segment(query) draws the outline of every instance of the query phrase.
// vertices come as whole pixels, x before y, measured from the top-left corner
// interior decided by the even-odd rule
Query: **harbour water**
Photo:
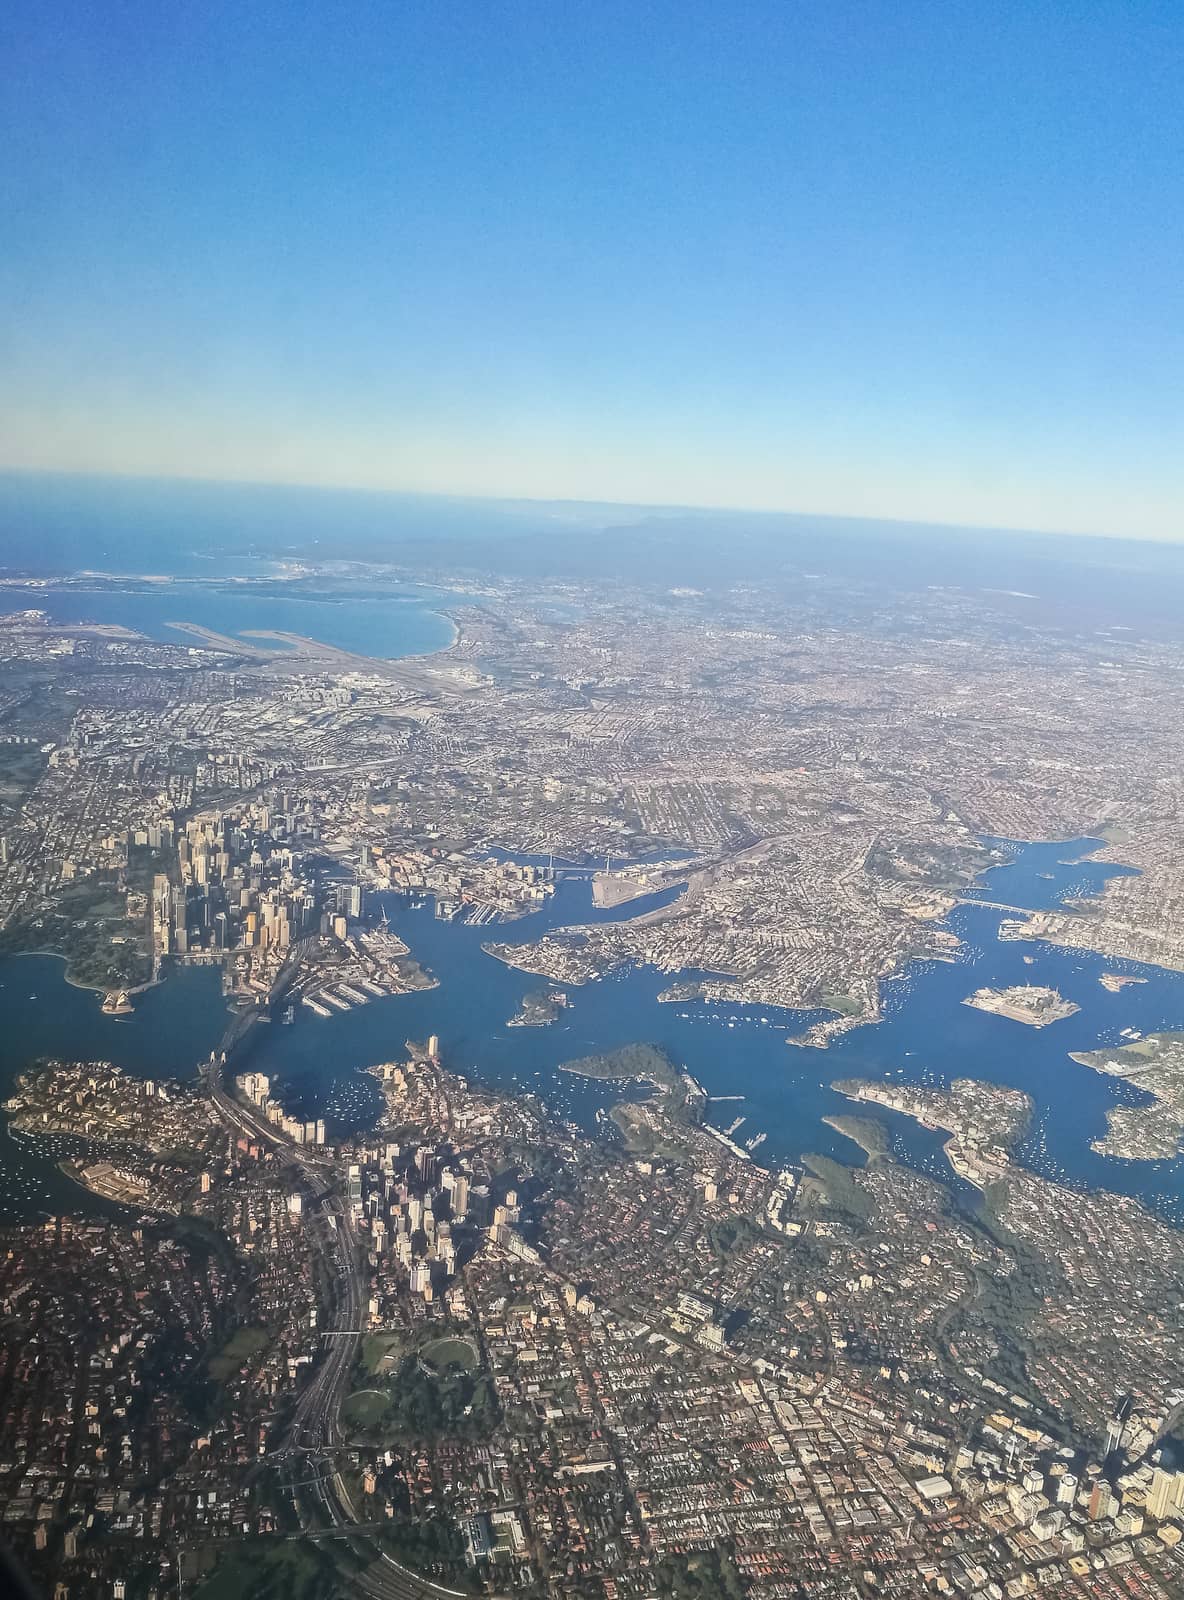
[[[642,1039],[660,1044],[714,1095],[731,1097],[709,1109],[721,1129],[743,1115],[742,1139],[768,1136],[755,1155],[763,1165],[795,1160],[810,1150],[855,1161],[857,1150],[820,1119],[852,1108],[829,1084],[847,1075],[933,1083],[967,1075],[1023,1088],[1037,1108],[1019,1158],[1056,1180],[1134,1195],[1172,1221],[1184,1221],[1184,1161],[1123,1162],[1094,1154],[1089,1142],[1104,1131],[1106,1109],[1134,1091],[1071,1061],[1068,1053],[1119,1041],[1124,1028],[1147,1032],[1184,1027],[1184,976],[1035,942],[1000,942],[997,930],[1006,913],[986,906],[960,905],[948,923],[963,943],[957,961],[916,963],[885,985],[883,1021],[849,1032],[826,1051],[786,1043],[820,1014],[721,1003],[658,1003],[670,977],[642,968],[566,991],[571,1002],[555,1024],[541,1028],[507,1027],[524,995],[542,982],[483,953],[484,941],[529,940],[566,923],[636,914],[651,904],[643,900],[609,913],[591,910],[589,878],[569,874],[545,909],[511,925],[477,927],[435,919],[431,909],[388,897],[391,924],[440,983],[436,989],[377,1001],[321,1020],[300,1007],[294,1025],[266,1024],[254,1033],[249,1062],[270,1075],[290,1107],[326,1117],[335,1132],[366,1127],[379,1109],[377,1092],[364,1067],[401,1056],[404,1040],[438,1033],[446,1063],[507,1090],[533,1093],[590,1131],[619,1093],[613,1086],[556,1070],[571,1059]],[[142,1075],[187,1074],[217,1041],[223,1024],[214,969],[187,969],[143,997],[130,1021],[102,1018],[96,998],[64,984],[62,963],[42,956],[0,962],[0,1005],[8,1022],[0,1055],[0,1087],[35,1055],[109,1058]],[[1050,907],[1099,889],[1119,868],[1080,859],[1096,840],[1008,847],[1013,859],[985,875],[979,897],[1015,906]],[[1013,984],[1047,984],[1081,1007],[1076,1015],[1037,1030],[961,1004],[974,989]],[[0,1142],[0,1203],[11,1213],[44,1210],[65,1182],[28,1145]],[[901,1158],[948,1179],[939,1135],[887,1114],[894,1147]],[[1148,980],[1110,993],[1098,981],[1102,972],[1126,972]]]
[[[34,954],[0,960],[0,1098],[6,1098],[19,1071],[40,1058],[112,1061],[142,1078],[191,1078],[197,1065],[220,1040],[228,1019],[222,1005],[220,975],[213,966],[193,966],[173,971],[167,981],[138,995],[134,1012],[128,1017],[105,1016],[100,1009],[101,994],[66,982],[66,963],[58,956]],[[44,1214],[55,1209],[91,1209],[88,1196],[56,1168],[56,1153],[47,1142],[12,1132],[0,1116],[0,1219]]]

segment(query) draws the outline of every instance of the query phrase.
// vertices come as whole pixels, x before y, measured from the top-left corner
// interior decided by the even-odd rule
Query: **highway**
[[[326,1527],[307,1531],[358,1540],[356,1546],[376,1555],[370,1566],[350,1578],[354,1588],[375,1600],[465,1600],[461,1592],[430,1583],[374,1547],[366,1535],[375,1525],[359,1515],[340,1472],[330,1462],[341,1443],[340,1409],[349,1385],[364,1316],[364,1288],[359,1244],[352,1214],[335,1185],[336,1171],[330,1159],[295,1144],[226,1091],[220,1064],[213,1057],[200,1069],[203,1083],[211,1101],[230,1130],[271,1149],[280,1163],[294,1175],[303,1196],[309,1245],[323,1253],[328,1274],[339,1287],[331,1328],[325,1329],[324,1353],[298,1400],[285,1440],[267,1458],[284,1475],[296,1467],[300,1475],[287,1481],[295,1501],[297,1487],[320,1506]]]
[[[339,1434],[338,1413],[356,1353],[363,1310],[363,1288],[358,1242],[352,1214],[333,1184],[335,1175],[332,1163],[324,1156],[315,1156],[286,1138],[252,1109],[227,1094],[217,1062],[212,1060],[203,1067],[203,1080],[214,1106],[230,1129],[273,1150],[280,1163],[294,1175],[303,1196],[309,1242],[325,1255],[328,1275],[339,1287],[330,1342],[298,1402],[285,1444],[273,1454],[279,1460],[293,1450],[325,1448],[336,1444]]]

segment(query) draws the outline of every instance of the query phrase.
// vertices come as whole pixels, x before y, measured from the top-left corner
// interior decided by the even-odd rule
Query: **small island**
[[[1164,1032],[1121,1046],[1069,1054],[1072,1060],[1091,1069],[1123,1080],[1152,1098],[1144,1104],[1119,1104],[1108,1111],[1106,1136],[1092,1141],[1092,1148],[1098,1153],[1126,1160],[1172,1160],[1184,1145],[1184,1033]]]
[[[1065,999],[1054,989],[1030,985],[1017,985],[1002,989],[982,988],[966,998],[963,1004],[1038,1028],[1066,1018],[1081,1010],[1078,1005]]]
[[[568,996],[563,991],[536,990],[528,993],[523,997],[519,1010],[506,1024],[510,1027],[541,1027],[550,1025],[557,1021],[561,1012],[569,1003]]]
[[[1145,984],[1148,979],[1129,975],[1106,972],[1100,975],[1098,980],[1101,986],[1110,992],[1115,993],[1120,992],[1126,985]]]

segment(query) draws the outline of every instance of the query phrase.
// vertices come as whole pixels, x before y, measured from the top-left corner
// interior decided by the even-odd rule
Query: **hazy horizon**
[[[902,516],[874,515],[842,509],[826,510],[796,506],[764,506],[521,494],[495,494],[351,483],[253,477],[223,477],[193,473],[139,473],[114,470],[81,470],[0,464],[0,486],[9,483],[146,487],[307,495],[387,502],[428,502],[512,513],[518,511],[575,517],[584,525],[595,524],[604,513],[603,527],[615,526],[619,519],[680,516],[699,518],[732,517],[767,524],[777,521],[830,524],[837,528],[880,529],[901,534],[950,533],[971,536],[1000,535],[1021,540],[1081,541],[1098,544],[1184,547],[1184,527],[1178,536],[1126,534],[1102,528],[1041,527]]]
[[[1061,7],[756,2],[725,17],[708,0],[604,5],[558,15],[521,0],[478,5],[337,6],[160,8],[132,0],[117,9],[40,7],[6,23],[0,173],[13,226],[0,271],[7,321],[0,463],[13,468],[349,485],[396,492],[734,508],[1175,540],[1184,537],[1179,269],[1182,109],[1177,83],[1184,17],[1178,5],[1108,3],[1072,17]]]

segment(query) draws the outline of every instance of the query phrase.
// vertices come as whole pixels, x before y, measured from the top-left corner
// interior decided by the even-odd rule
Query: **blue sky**
[[[1184,538],[1184,96],[1184,5],[923,0],[631,0],[351,0],[345,3],[18,3],[0,20],[0,193],[8,242],[0,253],[0,465],[345,484],[472,493],[748,506]]]

